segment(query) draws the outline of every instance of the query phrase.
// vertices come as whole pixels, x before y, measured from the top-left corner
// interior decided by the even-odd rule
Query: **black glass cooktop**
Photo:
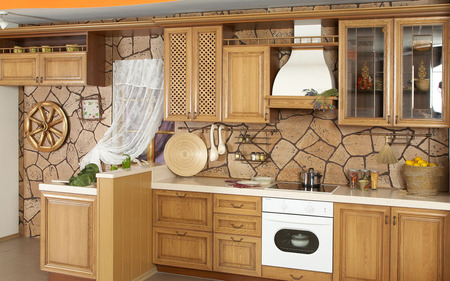
[[[270,189],[275,189],[294,190],[312,192],[326,192],[330,193],[334,191],[334,190],[340,186],[337,185],[323,184],[311,186],[305,186],[301,183],[293,182],[278,182],[278,183],[270,187]]]

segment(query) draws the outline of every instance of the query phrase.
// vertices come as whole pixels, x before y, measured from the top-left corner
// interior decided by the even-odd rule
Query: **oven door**
[[[306,270],[332,273],[333,233],[333,218],[317,217],[287,214],[267,213],[262,213],[262,264],[264,265]]]

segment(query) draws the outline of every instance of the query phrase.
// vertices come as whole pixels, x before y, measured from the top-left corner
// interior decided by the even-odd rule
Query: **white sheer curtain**
[[[89,163],[96,163],[101,170],[101,161],[107,164],[120,164],[124,158],[123,154],[128,154],[133,159],[137,158],[147,147],[154,137],[160,126],[163,118],[163,103],[164,99],[163,88],[163,60],[158,59],[154,60],[136,60],[118,61],[114,62],[113,73],[113,121],[111,126],[100,141],[97,144],[82,160],[79,167],[82,169]]]

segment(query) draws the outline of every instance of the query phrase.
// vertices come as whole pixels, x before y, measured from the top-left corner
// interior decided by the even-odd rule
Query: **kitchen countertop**
[[[351,189],[347,186],[340,186],[331,193],[273,189],[269,188],[270,185],[264,185],[260,187],[238,188],[231,186],[225,182],[226,178],[195,177],[182,177],[176,176],[167,171],[164,173],[158,173],[153,176],[152,185],[152,189],[160,189],[197,192],[206,192],[223,194],[240,195],[297,199],[359,204],[378,205],[397,207],[419,208],[450,211],[450,193],[441,193],[436,196],[425,197],[403,194],[405,191],[391,188],[380,188],[376,190],[362,191],[358,189]],[[164,168],[159,171],[164,171]]]

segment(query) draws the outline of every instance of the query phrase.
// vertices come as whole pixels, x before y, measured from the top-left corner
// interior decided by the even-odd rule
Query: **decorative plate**
[[[181,176],[192,176],[200,172],[205,166],[207,162],[207,149],[205,144],[201,138],[194,134],[188,133],[179,133],[171,137],[166,144],[164,151],[164,159],[169,169],[174,173]]]

